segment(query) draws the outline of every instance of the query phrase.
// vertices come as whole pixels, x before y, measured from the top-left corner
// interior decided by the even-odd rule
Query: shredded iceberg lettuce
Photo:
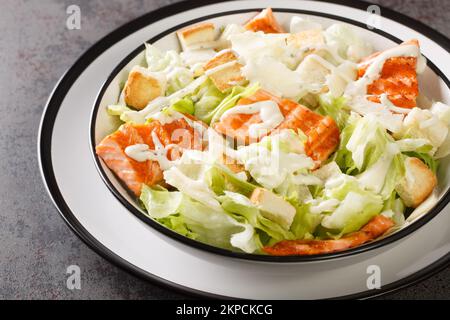
[[[290,176],[300,171],[311,170],[315,165],[313,160],[303,153],[294,152],[288,149],[292,143],[291,135],[287,136],[282,133],[272,136],[263,138],[261,142],[252,144],[248,146],[239,148],[237,152],[238,159],[244,164],[245,168],[258,183],[268,189],[273,189],[279,187]]]
[[[193,115],[195,111],[195,109],[194,104],[192,100],[186,97],[182,99],[180,99],[178,100],[173,103],[170,108],[175,111],[185,114],[189,114]]]
[[[211,119],[209,123],[214,123],[218,121],[223,114],[229,109],[233,108],[237,103],[240,99],[248,97],[252,95],[257,92],[260,88],[259,84],[255,83],[246,87],[242,87],[238,86],[234,87],[228,95],[221,101],[219,105],[215,108],[207,119]]]
[[[321,225],[327,229],[336,231],[341,235],[359,230],[364,225],[381,212],[383,205],[383,198],[370,190],[366,190],[360,184],[357,178],[343,174],[327,181],[323,193],[323,200],[335,199],[341,202],[331,214],[324,216]]]
[[[237,175],[232,172],[224,166],[216,164],[206,172],[205,177],[206,182],[209,187],[218,195],[222,195],[228,192],[233,192],[241,194],[246,196],[250,196],[257,186],[253,184],[243,180]]]
[[[195,112],[194,114],[196,118],[208,124],[210,123],[215,111],[218,106],[223,100],[225,96],[220,90],[219,91],[210,79],[202,85],[192,97],[195,102]]]
[[[294,239],[294,235],[277,223],[264,217],[256,206],[251,203],[249,199],[241,194],[226,191],[224,196],[220,197],[221,204],[223,209],[234,214],[236,216],[240,216],[244,218],[255,228],[264,232],[272,239],[279,241],[285,239]]]
[[[148,187],[144,187],[140,198],[147,210],[149,216],[156,219],[161,223],[169,227],[176,232],[205,243],[224,248],[236,248],[248,253],[253,253],[261,247],[258,236],[255,232],[253,227],[248,223],[238,221],[220,207],[216,210],[200,202],[194,200],[184,193],[155,190]]]
[[[409,138],[420,139],[424,139],[428,140],[430,145],[433,146],[432,155],[448,140],[449,124],[441,120],[446,118],[445,116],[441,119],[435,108],[435,113],[431,110],[413,108],[405,118],[403,123],[403,127],[401,131],[395,134],[395,139],[405,139]]]
[[[383,205],[381,198],[373,194],[363,194],[351,191],[345,195],[345,197],[335,211],[330,215],[324,217],[321,223],[325,228],[333,230],[338,230],[341,234],[345,234],[356,231],[369,222],[372,218],[380,213]]]
[[[374,116],[369,115],[362,117],[352,113],[347,125],[342,131],[340,147],[335,155],[335,159],[342,171],[348,174],[357,175],[359,181],[366,189],[371,190],[379,194],[385,199],[390,196],[400,178],[404,176],[404,157],[401,152],[401,148],[406,146],[408,142],[402,146],[397,144],[392,137]]]
[[[310,209],[310,205],[306,204],[301,204],[294,201],[290,203],[293,204],[296,209],[296,214],[293,222],[291,226],[291,231],[294,235],[296,239],[309,239],[314,238],[314,233],[316,229],[320,224],[323,218],[322,214],[312,212]]]
[[[116,104],[118,105],[108,105],[107,107],[107,111],[109,115],[114,116],[118,116],[122,115],[122,113],[129,111],[131,111],[132,110],[125,105]]]
[[[350,108],[346,105],[344,97],[334,98],[331,96],[326,94],[322,94],[319,99],[319,108],[317,108],[316,112],[325,116],[330,116],[335,121],[341,131],[346,125],[348,119],[350,115]]]

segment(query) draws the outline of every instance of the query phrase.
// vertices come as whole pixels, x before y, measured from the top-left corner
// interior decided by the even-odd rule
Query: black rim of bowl
[[[83,54],[65,74],[58,83],[49,99],[42,118],[39,134],[38,149],[38,157],[43,178],[53,202],[68,225],[79,237],[95,251],[108,260],[142,278],[154,281],[158,284],[181,292],[204,297],[223,298],[223,296],[208,293],[185,287],[161,278],[141,269],[118,256],[103,245],[81,225],[65,202],[57,184],[52,165],[51,156],[51,143],[53,127],[59,108],[67,92],[76,80],[87,67],[92,62],[112,45],[132,33],[165,17],[187,10],[225,1],[209,0],[190,0],[171,5],[151,12],[124,25],[103,38]],[[199,249],[231,257],[252,260],[272,262],[303,262],[320,261],[352,255],[380,247],[398,240],[415,231],[434,217],[445,207],[449,200],[450,196],[448,191],[429,213],[410,226],[384,239],[353,249],[336,254],[319,255],[301,259],[306,257],[288,257],[282,261],[277,257],[273,257],[233,252],[200,243],[184,237],[163,226],[149,218],[143,220],[144,215],[127,201],[113,185],[106,176],[99,162],[98,158],[94,155],[95,162],[102,178],[114,195],[134,214],[153,227],[172,238]],[[403,288],[418,282],[445,268],[450,262],[450,253],[445,256],[423,269],[407,277],[387,285],[380,290],[375,291],[367,291],[346,296],[340,298],[362,298],[377,296]],[[426,35],[448,51],[450,50],[450,40],[441,34],[423,24],[396,12],[380,6],[384,16],[408,26]],[[106,89],[114,74],[121,70],[124,62],[135,56],[144,49],[142,45],[125,58],[122,62],[113,72],[103,86],[92,114],[91,135],[93,140],[93,125],[98,109],[99,100]],[[275,9],[274,11],[302,13],[322,16],[364,27],[365,25],[353,20],[326,14],[302,10]],[[354,8],[365,9],[371,4],[363,1],[343,0],[332,2]],[[429,67],[436,73],[449,85],[449,81],[435,65],[429,62]],[[259,10],[263,8],[255,8],[222,13],[214,16]],[[379,30],[372,30],[398,43],[398,38]],[[209,16],[196,20],[200,21],[213,17]],[[161,38],[174,30],[158,36]],[[193,24],[195,20],[185,24]],[[189,239],[194,243],[187,243]],[[152,41],[158,40],[153,37]]]
[[[333,253],[310,256],[275,256],[243,253],[220,248],[203,243],[183,236],[166,227],[144,214],[129,202],[115,186],[107,176],[100,159],[95,153],[95,133],[97,117],[104,94],[111,83],[127,64],[142,52],[146,48],[143,44],[134,50],[116,66],[103,85],[97,97],[91,117],[91,150],[98,170],[103,180],[114,195],[126,208],[141,220],[167,236],[198,249],[235,258],[271,262],[304,262],[319,261],[344,257],[353,255],[381,247],[387,245],[408,235],[437,215],[440,211],[450,201],[450,194],[448,190],[432,210],[409,226],[385,238],[378,240],[347,250]],[[161,39],[186,26],[210,19],[218,17],[261,10],[262,8],[247,9],[223,12],[206,16],[179,24],[159,34],[147,41],[149,43],[153,43]],[[284,12],[300,14],[307,14],[311,16],[320,16],[353,24],[363,28],[364,24],[348,19],[328,14],[314,12],[305,10],[287,9],[280,9],[274,8],[274,12]],[[432,70],[440,76],[450,89],[450,82],[434,64],[427,59],[428,63]],[[401,40],[380,30],[370,30],[398,43],[402,42]]]

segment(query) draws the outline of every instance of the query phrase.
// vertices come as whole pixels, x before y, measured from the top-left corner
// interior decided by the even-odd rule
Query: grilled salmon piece
[[[417,64],[417,57],[402,57],[394,57],[386,60],[383,66],[380,77],[367,87],[367,93],[372,96],[367,97],[371,102],[380,103],[380,94],[386,94],[389,100],[398,107],[405,108],[412,108],[416,107],[416,99],[419,93],[419,89],[418,84],[416,68]],[[370,65],[370,61],[381,53],[376,53],[366,58],[359,64],[358,73],[358,78],[362,78]],[[415,45],[419,47],[419,42],[416,40],[410,40],[399,45]]]
[[[286,240],[279,242],[273,246],[269,247],[264,247],[263,251],[271,255],[279,256],[302,255],[314,255],[331,253],[348,249],[358,246],[377,238],[394,226],[393,220],[379,214],[370,221],[359,231],[350,234],[340,239],[334,240]]]
[[[319,121],[307,134],[308,139],[305,146],[305,150],[307,155],[313,159],[321,163],[328,159],[329,156],[334,152],[338,145],[340,140],[340,134],[339,129],[334,120],[330,117],[326,116]]]
[[[283,33],[285,32],[279,24],[276,19],[271,8],[268,7],[248,22],[244,26],[247,30],[256,32],[261,31],[265,33]]]
[[[213,128],[218,132],[228,136],[236,140],[240,144],[248,144],[254,142],[258,142],[249,137],[249,129],[250,125],[262,122],[262,121],[258,113],[253,114],[233,114],[221,120],[213,125]],[[238,101],[237,105],[246,105],[261,101],[272,100],[276,102],[280,105],[281,99],[278,98],[263,90],[258,90],[255,94],[247,98],[243,98]]]
[[[117,131],[103,139],[96,147],[96,153],[105,163],[125,184],[137,197],[141,194],[142,183],[151,186],[163,182],[163,173],[157,161],[148,160],[144,162],[139,162],[127,156],[125,150],[128,146],[138,144],[147,144],[152,151],[155,147],[152,137],[152,132],[154,132],[164,146],[171,144],[177,145],[181,148],[188,149],[201,149],[201,145],[200,136],[194,132],[193,128],[183,119],[179,119],[170,123],[162,125],[159,121],[154,121],[148,124],[139,125],[133,124],[124,124]],[[179,150],[170,149],[168,156],[169,160],[174,160],[180,156]]]
[[[308,139],[305,145],[306,154],[318,162],[323,162],[335,150],[339,143],[339,130],[333,119],[329,117],[324,117],[297,103],[291,100],[278,98],[263,90],[259,90],[254,95],[240,100],[237,105],[243,105],[255,103],[261,101],[271,100],[277,103],[281,112],[285,118],[281,124],[272,132],[267,132],[267,134],[273,134],[282,129],[291,129],[295,130],[300,129],[304,132]],[[260,123],[261,119],[258,113],[254,114],[232,114],[213,125],[214,129],[219,132],[232,138],[236,139],[238,143],[245,144],[256,142],[250,139],[248,130],[251,124]]]
[[[308,156],[320,163],[326,160],[335,150],[339,143],[340,134],[338,126],[332,118],[328,116],[324,117],[297,103],[288,99],[284,99],[282,102],[282,111],[285,116],[285,119],[276,130],[287,129],[292,129],[294,130],[301,129],[308,139],[305,144],[305,151]]]

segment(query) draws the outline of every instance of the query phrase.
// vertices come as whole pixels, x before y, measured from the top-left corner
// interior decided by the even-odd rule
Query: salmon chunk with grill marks
[[[276,19],[271,8],[269,7],[264,10],[248,22],[245,24],[245,28],[250,31],[255,31],[253,32],[261,31],[265,33],[283,33],[285,32]]]
[[[359,231],[347,235],[340,239],[334,240],[288,240],[282,241],[270,247],[264,247],[263,251],[271,255],[279,256],[300,255],[311,255],[332,253],[356,247],[379,237],[395,225],[394,224],[393,220],[379,214],[370,221]]]
[[[144,184],[152,186],[163,182],[163,173],[157,161],[149,160],[142,162],[137,161],[127,156],[125,149],[129,146],[137,144],[144,144],[148,145],[150,150],[155,150],[155,144],[152,137],[152,133],[155,133],[162,145],[166,146],[173,145],[168,151],[168,160],[174,160],[180,156],[183,149],[201,149],[202,146],[199,134],[195,132],[185,119],[179,119],[170,123],[162,125],[159,121],[154,121],[148,124],[139,125],[133,124],[124,124],[117,131],[103,139],[96,147],[96,153],[105,163],[123,182],[136,196],[140,196],[142,185]]]
[[[271,100],[277,103],[284,118],[283,122],[271,132],[267,132],[267,134],[274,134],[283,129],[302,130],[308,139],[305,145],[305,150],[306,154],[316,161],[321,162],[325,161],[335,150],[339,143],[339,129],[332,118],[322,116],[299,104],[291,100],[278,98],[263,90],[259,90],[254,95],[240,100],[237,105],[247,105],[262,101]],[[249,127],[253,124],[262,123],[259,113],[254,114],[230,114],[213,125],[215,130],[236,140],[241,144],[248,144],[256,141],[252,140],[249,135]]]
[[[412,108],[416,107],[416,99],[419,93],[419,89],[416,70],[417,62],[417,57],[404,57],[400,56],[387,59],[384,64],[379,78],[367,86],[368,100],[376,103],[380,103],[380,95],[385,93],[387,97],[395,106],[403,108]],[[380,51],[366,58],[359,64],[358,75],[359,78],[363,77],[367,69],[371,63],[370,61],[378,56]],[[415,45],[419,47],[418,40],[412,40],[399,45]]]

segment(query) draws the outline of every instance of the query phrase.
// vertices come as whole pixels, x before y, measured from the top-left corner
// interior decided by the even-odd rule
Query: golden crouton
[[[278,223],[285,228],[289,229],[293,221],[296,214],[296,209],[288,202],[281,197],[268,190],[261,188],[256,188],[253,192],[249,200],[254,204],[261,210],[261,214],[268,219],[274,221]]]
[[[396,187],[396,190],[404,202],[406,206],[416,208],[430,195],[437,184],[437,180],[436,176],[419,158],[409,157],[405,161],[405,168],[406,172],[405,176]]]
[[[201,43],[206,42],[211,42],[216,40],[217,34],[216,29],[213,23],[209,23],[205,22],[206,23],[201,23],[196,25],[190,26],[178,31],[177,34],[183,50],[188,50],[190,46]]]
[[[288,34],[286,39],[286,43],[288,47],[295,49],[297,56],[298,61],[302,61],[309,55],[314,53],[322,56],[323,49],[321,49],[325,43],[324,36],[320,30],[308,30],[292,34]]]
[[[325,87],[326,77],[332,72],[322,64],[316,60],[316,57],[312,56],[307,56],[299,65],[296,71],[304,81],[313,84],[320,85],[324,85],[324,90],[328,90]]]
[[[164,95],[165,88],[165,82],[159,75],[155,74],[140,66],[136,66],[131,71],[129,75],[124,89],[125,101],[127,105],[136,109],[140,110],[146,107],[149,102],[158,97]]]
[[[235,63],[224,68],[216,71],[209,75],[209,76],[215,85],[220,91],[224,92],[231,87],[241,83],[246,79],[242,76],[241,69],[243,65],[237,62],[237,61],[237,56],[231,51],[226,51],[219,54],[205,64],[203,68],[206,72],[213,69],[230,62],[236,61]]]
[[[253,32],[261,31],[265,33],[284,33],[283,29],[276,20],[276,19],[271,8],[269,7],[264,10],[252,19],[247,23],[245,24],[245,28],[250,31],[255,31]]]
[[[321,31],[322,30],[308,30],[297,33],[288,35],[287,42],[288,44],[292,44],[299,48],[304,48],[324,45],[325,43],[324,37]]]

